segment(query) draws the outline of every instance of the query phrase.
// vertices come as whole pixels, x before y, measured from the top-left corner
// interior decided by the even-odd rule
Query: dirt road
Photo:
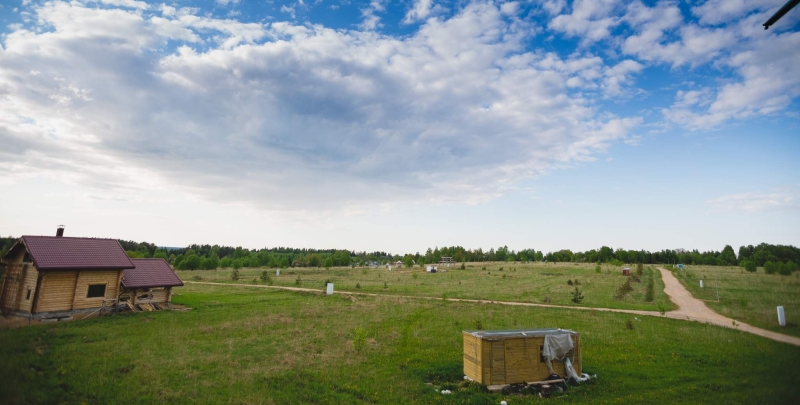
[[[706,306],[704,302],[692,296],[690,292],[677,280],[671,272],[663,268],[659,268],[665,285],[665,293],[670,296],[671,300],[680,307],[678,310],[667,312],[665,316],[676,319],[686,319],[709,323],[716,325],[730,328],[734,328],[734,320],[723,316],[715,312]],[[800,346],[800,338],[782,334],[755,327],[744,323],[736,322],[735,328],[750,333],[768,338],[777,341],[792,344],[796,346]]]
[[[669,271],[659,267],[665,286],[665,293],[679,306],[678,310],[667,312],[663,315],[656,311],[632,310],[554,305],[508,301],[448,298],[369,293],[345,291],[335,291],[336,294],[355,296],[391,297],[424,300],[444,300],[452,302],[458,302],[518,306],[553,308],[561,308],[575,310],[584,310],[623,313],[647,316],[665,317],[682,320],[690,320],[708,323],[724,327],[734,328],[733,320],[720,315],[711,310],[701,301],[693,297],[678,281]],[[737,322],[737,329],[777,341],[800,346],[800,338],[769,331]],[[324,293],[324,290],[308,288],[241,284],[185,281],[185,283],[192,284],[276,289],[305,292]]]

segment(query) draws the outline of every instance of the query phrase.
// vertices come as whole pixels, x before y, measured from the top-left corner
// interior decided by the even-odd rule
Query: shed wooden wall
[[[150,302],[169,303],[171,300],[171,293],[172,287],[156,287],[158,288],[143,289],[124,289],[122,298],[125,300],[130,300],[132,304],[136,304],[140,302],[145,303]],[[145,298],[142,296],[151,296],[151,298]]]
[[[541,361],[540,351],[544,341],[544,337],[510,338],[499,340],[484,340],[465,333],[464,338],[464,374],[479,383],[486,385],[514,384],[518,383],[544,381],[550,374],[545,362]],[[580,335],[573,335],[575,347],[567,356],[572,360],[574,354],[573,366],[579,375],[582,371],[580,344]],[[554,371],[561,376],[566,376],[565,361],[555,360],[552,364]]]
[[[122,271],[118,270],[109,270],[105,271],[80,271],[77,280],[75,290],[75,295],[72,309],[98,308],[102,306],[104,299],[116,299],[119,291],[119,282]],[[87,298],[88,286],[96,284],[106,284],[105,297]]]

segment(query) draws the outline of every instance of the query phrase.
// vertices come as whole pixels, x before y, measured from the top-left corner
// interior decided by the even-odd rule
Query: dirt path
[[[733,328],[733,320],[717,314],[711,310],[701,301],[694,298],[678,281],[669,271],[659,268],[665,283],[665,291],[679,307],[679,310],[667,312],[663,315],[656,311],[632,310],[542,304],[522,302],[472,299],[446,298],[371,293],[344,291],[335,291],[334,294],[357,296],[390,297],[423,300],[430,300],[500,305],[567,309],[622,313],[646,316],[667,317],[682,320],[691,320],[709,323],[729,328]],[[737,323],[738,329],[774,340],[800,346],[800,338],[785,335],[753,327],[747,324]],[[325,290],[297,287],[274,286],[243,284],[185,281],[185,283],[191,284],[261,288],[275,289],[305,292],[324,293]]]
[[[704,302],[692,296],[690,292],[677,280],[671,272],[663,268],[659,268],[665,285],[665,293],[670,296],[671,300],[680,307],[678,310],[667,312],[665,316],[675,319],[686,319],[709,323],[716,325],[730,328],[734,328],[734,320],[721,315],[707,307]],[[796,346],[800,346],[800,338],[782,334],[755,327],[744,323],[736,322],[735,328],[750,333],[781,342],[792,344]]]

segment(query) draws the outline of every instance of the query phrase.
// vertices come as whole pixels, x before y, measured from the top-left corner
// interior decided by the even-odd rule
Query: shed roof
[[[568,329],[552,328],[540,328],[536,329],[501,330],[482,330],[462,331],[465,333],[480,338],[498,338],[521,337],[531,337],[549,335],[577,334],[577,332]]]
[[[119,270],[133,268],[133,264],[117,240],[109,239],[70,237],[36,236],[25,235],[22,239],[37,269],[42,270],[104,269],[111,270]]]
[[[154,258],[156,259],[131,259],[136,268],[124,270],[123,276],[121,284],[125,289],[134,288],[143,288],[160,287],[183,286],[184,284],[169,265],[164,259]]]

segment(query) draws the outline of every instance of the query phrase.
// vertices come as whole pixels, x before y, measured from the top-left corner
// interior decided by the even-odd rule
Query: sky
[[[132,0],[61,1],[6,0],[0,8],[0,235],[50,235],[62,223],[68,236],[109,237],[174,246],[202,243],[256,248],[282,246],[413,253],[437,246],[581,251],[595,248],[720,250],[727,244],[800,244],[800,9],[793,10],[767,31],[761,26],[785,0],[632,1],[600,0],[479,1],[219,0],[149,2]]]

